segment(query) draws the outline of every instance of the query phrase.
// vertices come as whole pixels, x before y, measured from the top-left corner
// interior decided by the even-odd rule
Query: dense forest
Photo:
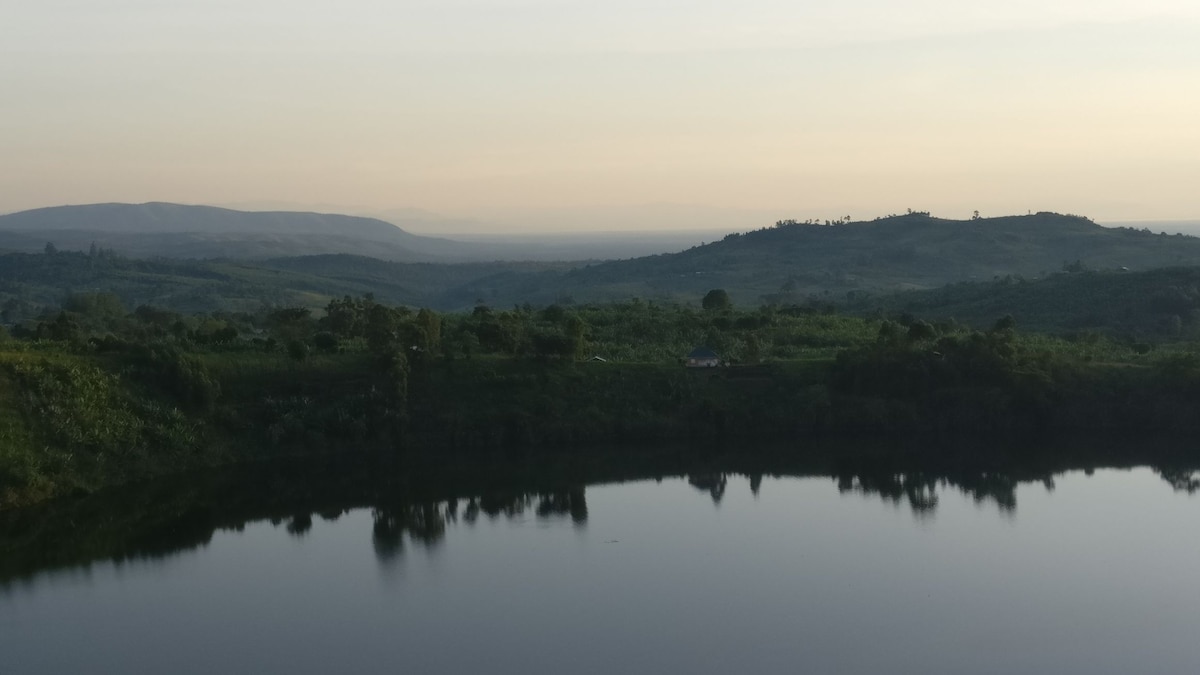
[[[143,304],[130,311],[114,293],[75,293],[57,311],[20,322],[0,336],[0,494],[7,505],[203,466],[299,454],[392,453],[460,456],[643,442],[739,443],[755,439],[797,443],[827,435],[920,436],[986,432],[1003,435],[1080,430],[1162,434],[1194,432],[1197,421],[1189,412],[1200,400],[1200,358],[1189,341],[1152,344],[1088,333],[1067,338],[1023,331],[1009,315],[980,330],[949,320],[927,321],[905,313],[867,318],[846,316],[827,304],[771,305],[741,309],[719,288],[698,299],[699,308],[638,300],[613,304],[492,307],[481,303],[468,312],[445,313],[385,304],[367,294],[330,300],[320,312],[301,306],[264,308],[258,311],[184,314]],[[686,368],[685,356],[700,345],[719,354],[723,368]]]

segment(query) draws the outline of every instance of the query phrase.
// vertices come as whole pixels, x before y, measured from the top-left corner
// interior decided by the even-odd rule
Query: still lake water
[[[80,543],[98,553],[54,551],[60,562],[0,576],[0,673],[32,673],[738,673],[1180,673],[1200,671],[1200,498],[1151,469],[1075,471],[984,489],[986,474],[972,486],[926,476],[886,480],[883,487],[861,477],[706,474],[388,505],[302,508],[290,516],[218,522],[173,549],[132,533],[135,544]],[[122,518],[91,513],[98,523]]]

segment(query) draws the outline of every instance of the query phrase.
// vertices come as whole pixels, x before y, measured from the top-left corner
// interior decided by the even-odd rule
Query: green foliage
[[[329,302],[323,317],[303,308],[266,307],[256,314],[179,315],[143,305],[125,317],[90,308],[113,305],[92,298],[54,316],[0,349],[0,494],[0,502],[11,503],[195,465],[281,454],[402,450],[421,444],[448,448],[505,449],[611,441],[772,437],[797,438],[828,432],[1014,431],[1049,428],[1190,429],[1200,397],[1200,372],[1193,349],[1110,340],[1095,332],[1066,339],[1018,331],[1012,317],[987,322],[988,332],[973,331],[954,321],[929,321],[904,312],[893,319],[846,317],[819,303],[716,311],[644,301],[499,310],[480,305],[468,314],[446,314],[388,306],[364,295]],[[682,367],[682,359],[698,345],[710,346],[728,366],[702,372]],[[108,315],[113,331],[77,323],[75,317]]]
[[[324,353],[334,353],[338,350],[339,342],[337,337],[332,332],[325,331],[317,333],[313,337],[313,344],[315,348]]]
[[[1014,331],[1016,328],[1016,320],[1009,314],[996,321],[992,328],[992,333],[1005,333]]]
[[[907,337],[910,341],[920,341],[933,339],[936,335],[936,331],[932,325],[924,321],[915,321],[908,326]]]
[[[64,311],[58,313],[57,317],[51,322],[42,322],[38,324],[36,334],[39,339],[44,339],[70,343],[79,343],[83,337],[79,324]]]
[[[325,315],[320,321],[321,326],[336,338],[342,339],[364,337],[365,333],[366,319],[366,301],[353,299],[349,295],[340,300],[335,299],[330,301],[325,309]]]
[[[101,320],[108,319],[119,319],[124,317],[127,313],[119,297],[112,293],[76,293],[69,296],[63,303],[62,307],[65,311],[72,312],[87,317]]]
[[[1,401],[7,420],[0,429],[0,436],[4,441],[0,457],[0,501],[10,503],[72,489],[96,487],[120,477],[127,479],[169,464],[177,470],[187,465],[183,458],[198,447],[199,438],[192,423],[177,409],[132,394],[115,375],[77,359],[16,356],[0,361],[0,381],[5,381],[17,395]]]
[[[287,354],[293,361],[302,362],[306,360],[309,353],[308,346],[303,342],[299,340],[290,340],[287,345]]]
[[[419,346],[427,352],[436,352],[440,349],[441,337],[441,317],[427,308],[423,308],[416,314],[415,323],[419,339]]]
[[[395,350],[400,340],[400,314],[393,309],[382,305],[371,305],[366,314],[365,334],[369,348],[373,353],[384,354]]]
[[[576,340],[560,331],[544,330],[533,333],[531,338],[533,350],[536,356],[542,359],[557,358],[575,358],[578,352]]]
[[[311,335],[316,325],[311,316],[311,310],[305,307],[288,307],[271,311],[266,318],[266,324],[273,334],[282,339],[291,341],[304,339]]]
[[[727,291],[723,289],[712,289],[702,298],[702,306],[705,310],[714,311],[724,311],[732,308],[732,302]]]
[[[133,380],[169,398],[173,404],[195,411],[208,412],[214,408],[220,395],[220,385],[211,375],[199,358],[184,352],[172,345],[160,343],[124,345],[121,361],[124,373]]]

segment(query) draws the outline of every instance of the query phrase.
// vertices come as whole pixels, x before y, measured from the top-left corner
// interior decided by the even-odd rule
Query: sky
[[[651,229],[694,226],[761,227],[783,218],[869,218],[914,209],[948,217],[1054,211],[1110,220],[1200,219],[1200,4],[1192,0],[1013,0],[973,3],[956,0],[740,0],[733,2],[686,0],[107,0],[0,0],[0,212],[64,204],[155,201],[383,214],[422,210],[485,230]]]

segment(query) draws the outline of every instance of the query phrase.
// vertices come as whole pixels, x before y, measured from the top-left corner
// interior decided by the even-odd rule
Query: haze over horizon
[[[1026,0],[997,7],[964,6],[944,0],[856,0],[826,6],[762,0],[702,7],[659,0],[598,5],[570,0],[353,1],[265,0],[150,4],[133,0],[49,0],[0,8],[0,83],[7,95],[0,133],[0,213],[70,203],[165,201],[198,204],[324,204],[346,213],[377,215],[421,208],[453,222],[483,222],[482,231],[758,228],[778,218],[870,218],[913,208],[952,218],[1048,210],[1083,214],[1101,222],[1200,218],[1200,89],[1200,5],[1182,0]]]

